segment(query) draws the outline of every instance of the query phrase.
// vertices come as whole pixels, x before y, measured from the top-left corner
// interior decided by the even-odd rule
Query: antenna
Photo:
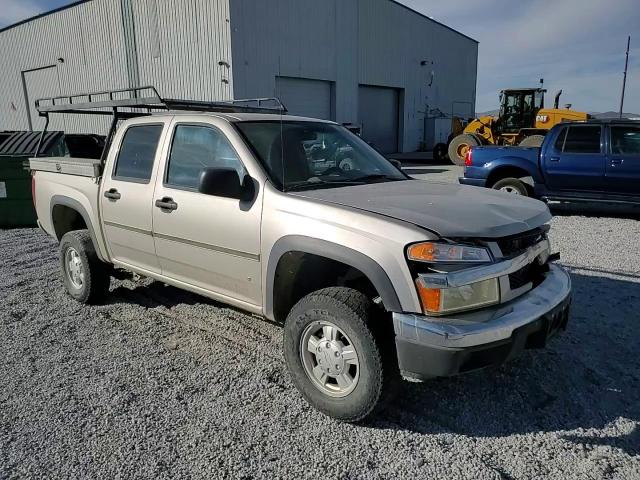
[[[626,52],[625,66],[623,78],[622,90],[621,97],[619,114],[619,118],[622,118],[623,114],[623,108],[626,85],[626,81],[628,68],[629,53],[630,45],[630,34],[628,37]]]
[[[281,162],[282,178],[282,191],[286,191],[285,165],[284,154],[284,144],[283,123],[283,119],[281,111],[279,121],[280,119],[280,140],[281,154],[280,158]],[[281,57],[279,54],[278,59],[278,78],[281,79]],[[277,94],[277,98],[281,98],[281,91],[280,84],[276,81]]]

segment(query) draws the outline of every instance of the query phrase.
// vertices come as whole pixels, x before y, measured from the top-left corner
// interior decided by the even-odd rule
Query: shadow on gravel
[[[572,274],[574,297],[571,317],[567,330],[552,340],[546,350],[531,350],[504,366],[446,379],[438,379],[423,383],[404,382],[397,402],[371,422],[370,427],[411,431],[428,434],[449,433],[486,437],[543,432],[556,432],[560,438],[584,445],[606,445],[619,448],[632,455],[640,454],[640,433],[629,420],[640,421],[640,323],[637,318],[640,307],[640,283],[595,276]]]
[[[212,299],[156,281],[148,280],[148,285],[134,285],[132,289],[121,285],[112,290],[105,300],[104,305],[110,305],[122,303],[133,303],[146,308],[164,307],[170,309],[179,305],[189,305],[204,304],[213,306],[219,308],[233,310],[243,315],[247,315],[246,311],[237,308],[231,305],[218,302]],[[259,317],[253,316],[252,319],[277,326],[282,327],[282,324],[270,320],[264,317]]]
[[[213,304],[223,306],[207,298],[199,295],[154,281],[150,281],[148,285],[138,285],[133,288],[129,288],[125,286],[119,286],[112,290],[106,298],[105,304],[114,304],[123,302],[132,302],[147,308],[152,308],[163,306],[167,308],[171,308],[180,304],[194,305],[200,303]]]
[[[573,216],[598,217],[623,218],[640,220],[640,206],[621,205],[590,203],[575,202],[577,203],[555,203],[549,204],[549,208],[554,216]]]

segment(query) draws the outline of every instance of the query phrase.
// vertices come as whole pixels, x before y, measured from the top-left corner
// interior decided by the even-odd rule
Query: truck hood
[[[443,237],[497,238],[521,233],[540,226],[552,218],[547,205],[537,200],[483,188],[444,183],[415,180],[407,180],[354,186],[296,192],[290,194],[323,202],[354,208],[408,222],[429,230]]]

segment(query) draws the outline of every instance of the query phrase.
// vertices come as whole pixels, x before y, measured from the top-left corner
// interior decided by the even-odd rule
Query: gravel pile
[[[585,478],[640,479],[640,284],[639,221],[627,218],[584,217],[565,210],[552,221],[552,242],[574,274],[574,307],[568,331],[552,341],[546,350],[528,352],[504,367],[421,384],[405,382],[395,405],[363,427],[336,423],[307,406],[290,383],[281,353],[282,331],[279,326],[191,294],[153,282],[113,281],[106,305],[83,307],[63,294],[54,242],[35,229],[0,231],[0,478],[467,478],[472,479]]]

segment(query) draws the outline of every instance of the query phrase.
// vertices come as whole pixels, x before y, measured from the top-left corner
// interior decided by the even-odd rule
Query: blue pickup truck
[[[640,203],[640,121],[634,120],[613,119],[609,120],[589,120],[584,122],[560,123],[552,128],[539,148],[490,146],[472,148],[465,159],[464,176],[459,179],[460,183],[491,188],[511,193],[530,196],[544,200],[575,201],[587,200],[620,203]]]

